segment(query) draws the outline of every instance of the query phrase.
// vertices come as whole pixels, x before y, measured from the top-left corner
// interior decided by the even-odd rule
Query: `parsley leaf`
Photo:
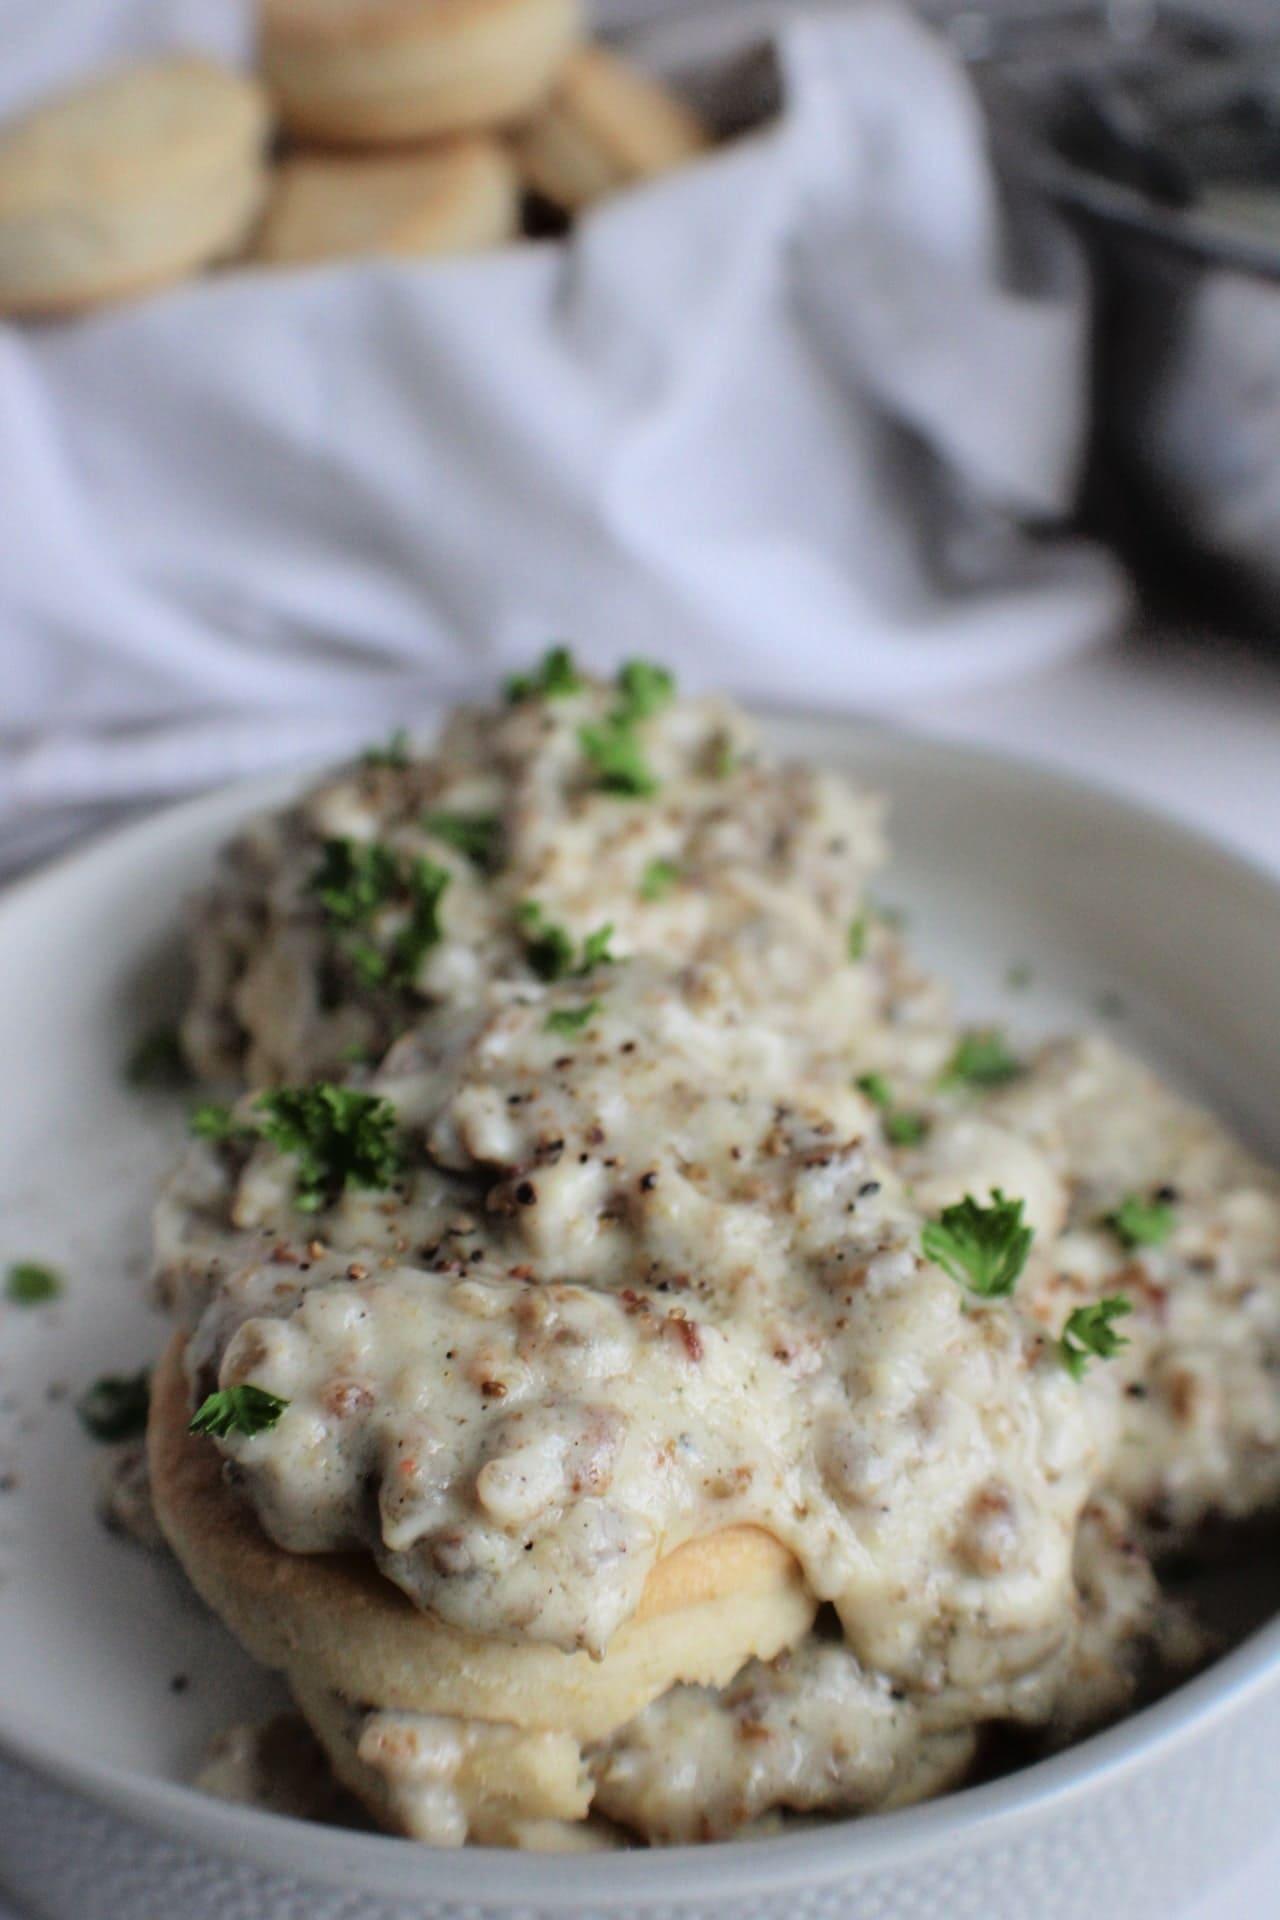
[[[928,1132],[928,1121],[923,1115],[903,1109],[894,1109],[885,1114],[883,1124],[886,1137],[894,1146],[909,1146],[918,1144]]]
[[[648,765],[630,720],[614,715],[598,725],[583,726],[579,731],[579,739],[584,752],[595,768],[600,789],[626,797],[646,797],[657,791],[658,783]]]
[[[497,865],[501,823],[496,814],[438,811],[426,815],[423,822],[425,830],[464,855],[483,871],[492,871]]]
[[[540,904],[535,901],[525,901],[517,911],[525,945],[526,957],[534,972],[547,981],[564,977],[571,969],[573,957],[573,941],[564,928],[548,920]]]
[[[28,1307],[47,1303],[59,1297],[65,1289],[62,1279],[52,1268],[36,1262],[24,1261],[11,1264],[7,1270],[5,1282],[5,1297],[14,1305]]]
[[[582,690],[584,684],[569,649],[562,645],[549,649],[533,673],[511,675],[506,682],[506,695],[509,703],[514,704],[537,697],[550,698],[566,697]]]
[[[1075,1309],[1067,1319],[1059,1344],[1061,1360],[1076,1381],[1083,1379],[1090,1358],[1110,1359],[1130,1342],[1114,1330],[1113,1321],[1131,1314],[1132,1303],[1123,1296],[1108,1296],[1094,1303]]]
[[[987,1088],[1003,1084],[1019,1076],[1023,1070],[1022,1062],[1011,1052],[998,1028],[974,1029],[963,1035],[941,1077],[940,1086],[966,1085],[977,1088]]]
[[[427,952],[440,941],[443,930],[439,909],[452,877],[447,869],[423,857],[414,860],[408,876],[410,911],[409,923],[397,935],[393,946],[392,969],[395,977],[403,984],[412,984]]]
[[[150,1377],[148,1369],[144,1368],[134,1375],[105,1375],[96,1380],[76,1402],[75,1411],[83,1427],[92,1438],[103,1443],[115,1443],[140,1437],[146,1430],[150,1397]]]
[[[656,857],[648,863],[642,875],[639,889],[640,897],[647,901],[656,901],[665,897],[680,878],[679,868],[671,861]]]
[[[290,1402],[251,1384],[243,1384],[210,1393],[190,1421],[189,1432],[221,1439],[233,1433],[251,1437],[274,1428]]]
[[[176,1089],[190,1084],[191,1076],[177,1029],[171,1025],[162,1025],[151,1029],[140,1038],[129,1055],[125,1065],[125,1076],[128,1084],[137,1088]]]
[[[928,1123],[924,1116],[894,1107],[892,1093],[885,1076],[873,1072],[862,1075],[856,1082],[857,1088],[883,1112],[882,1124],[886,1138],[892,1145],[903,1146],[918,1144],[928,1131]]]
[[[868,916],[865,912],[858,915],[850,924],[847,936],[847,950],[849,961],[858,962],[865,956],[868,931]]]
[[[264,1116],[256,1125],[262,1136],[283,1152],[292,1155],[297,1161],[297,1193],[295,1203],[300,1211],[313,1212],[335,1200],[348,1185],[371,1190],[388,1188],[403,1168],[403,1151],[397,1132],[397,1112],[387,1099],[323,1082],[308,1086],[276,1089],[258,1097],[254,1108]]]
[[[1174,1208],[1161,1200],[1145,1201],[1138,1195],[1130,1194],[1125,1197],[1117,1209],[1105,1217],[1105,1224],[1128,1250],[1146,1247],[1157,1247],[1167,1240],[1175,1226]]]
[[[710,751],[709,766],[710,777],[717,779],[726,779],[734,772],[738,763],[737,756],[731,740],[727,734],[721,733],[715,740]]]
[[[395,850],[377,842],[359,843],[347,838],[334,838],[324,842],[321,861],[309,880],[309,890],[317,896],[328,918],[343,928],[365,925],[401,886],[401,865]]]
[[[243,1123],[237,1119],[230,1107],[219,1103],[203,1103],[192,1110],[188,1120],[189,1130],[194,1137],[216,1142],[226,1141],[251,1129],[246,1129]]]
[[[316,894],[330,921],[347,931],[365,927],[384,906],[407,895],[410,919],[395,937],[389,955],[370,941],[348,941],[343,948],[363,985],[373,987],[391,978],[410,986],[425,954],[442,936],[439,905],[452,879],[448,869],[422,857],[408,863],[393,849],[377,842],[360,844],[344,838],[325,842],[321,862],[310,880],[310,890]]]
[[[572,974],[580,976],[590,973],[598,966],[613,963],[613,957],[609,949],[614,930],[612,923],[604,924],[586,936],[580,958],[575,966],[573,941],[567,930],[547,918],[540,904],[535,901],[526,901],[519,907],[517,916],[522,930],[527,961],[539,977],[548,980],[560,979]]]
[[[621,704],[614,717],[619,724],[626,726],[648,718],[675,699],[676,686],[673,674],[665,668],[643,660],[632,660],[623,665],[617,677],[617,683],[622,697]]]
[[[549,1014],[545,1022],[545,1030],[559,1034],[573,1034],[583,1029],[599,1010],[601,1003],[598,999],[593,999],[578,1008],[557,1009]]]
[[[920,1239],[924,1255],[970,1291],[983,1298],[999,1298],[1011,1294],[1028,1257],[1034,1236],[1033,1228],[1023,1224],[1023,1200],[1008,1200],[999,1188],[992,1190],[992,1204],[984,1207],[967,1194],[962,1201],[944,1209],[938,1220],[926,1223]]]
[[[606,923],[586,936],[583,947],[582,956],[575,972],[581,975],[591,973],[598,965],[613,964],[613,956],[610,950],[610,943],[614,930],[613,923]]]
[[[397,728],[384,745],[373,745],[362,754],[362,763],[369,768],[405,769],[409,761],[409,737],[405,728]]]
[[[348,959],[361,984],[371,988],[385,983],[391,971],[391,964],[386,955],[370,942],[364,940],[346,943],[345,951]]]

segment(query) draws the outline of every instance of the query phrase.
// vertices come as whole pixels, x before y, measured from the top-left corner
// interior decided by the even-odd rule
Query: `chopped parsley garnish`
[[[847,936],[847,950],[849,961],[858,962],[865,956],[869,924],[867,913],[860,913],[850,924]]]
[[[986,1088],[1002,1085],[1019,1076],[1023,1070],[1022,1062],[1013,1053],[997,1028],[974,1029],[963,1035],[941,1077],[940,1085]]]
[[[1129,1343],[1126,1338],[1115,1331],[1113,1322],[1132,1313],[1132,1303],[1123,1296],[1108,1296],[1094,1303],[1075,1309],[1067,1319],[1059,1344],[1062,1362],[1075,1380],[1082,1380],[1091,1358],[1110,1359]]]
[[[655,858],[648,863],[642,875],[639,890],[641,898],[647,901],[656,901],[665,897],[680,878],[679,868],[670,860]]]
[[[404,984],[412,983],[427,952],[439,942],[443,930],[440,915],[441,903],[451,881],[448,869],[423,858],[413,860],[408,877],[410,916],[408,923],[397,935],[393,944],[391,964],[394,977]]]
[[[628,797],[646,797],[657,791],[658,782],[649,767],[630,720],[621,716],[611,716],[599,724],[583,726],[579,731],[579,740],[598,777],[597,784],[605,791]]]
[[[425,954],[441,938],[440,903],[452,877],[445,867],[421,857],[408,861],[394,849],[378,843],[357,843],[345,838],[326,841],[320,862],[309,883],[329,919],[346,934],[367,927],[377,913],[390,903],[408,899],[409,917],[386,952],[370,940],[346,938],[342,948],[362,983],[372,987],[389,980],[411,985]]]
[[[1008,1200],[998,1187],[992,1191],[991,1204],[985,1207],[966,1194],[962,1201],[944,1209],[938,1219],[925,1224],[920,1242],[925,1255],[966,1289],[983,1298],[1001,1298],[1012,1293],[1031,1248],[1035,1230],[1023,1223],[1023,1200]]]
[[[597,774],[597,784],[602,790],[626,797],[647,797],[656,791],[659,783],[649,767],[636,732],[637,725],[652,716],[675,697],[675,678],[669,671],[645,660],[627,662],[618,673],[619,704],[599,723],[583,726],[579,731],[580,745]]]
[[[461,853],[483,871],[491,871],[497,866],[501,827],[500,818],[496,814],[437,811],[426,815],[423,824],[426,831]]]
[[[548,920],[541,906],[536,901],[525,901],[518,910],[518,917],[525,945],[526,957],[534,972],[546,980],[554,980],[565,976],[571,971],[574,951],[572,938],[563,927]]]
[[[1130,1194],[1124,1198],[1116,1209],[1105,1217],[1105,1224],[1128,1250],[1157,1247],[1164,1243],[1173,1231],[1176,1221],[1174,1210],[1169,1204],[1159,1200],[1146,1201],[1137,1195]]]
[[[617,682],[622,701],[613,718],[620,724],[628,725],[648,718],[675,699],[676,684],[673,674],[665,668],[643,660],[635,660],[625,663],[618,673]]]
[[[405,728],[397,728],[385,744],[371,746],[362,754],[362,763],[368,768],[387,768],[400,770],[407,767],[409,759],[409,737]]]
[[[717,779],[726,779],[734,772],[738,763],[738,758],[731,739],[725,734],[720,734],[712,745],[709,762],[709,772],[711,777]]]
[[[525,946],[526,957],[534,972],[547,981],[574,975],[583,976],[598,966],[613,963],[609,945],[614,931],[612,923],[603,924],[585,937],[580,958],[575,965],[573,939],[565,928],[549,920],[540,904],[534,901],[525,901],[518,909],[518,918]]]
[[[194,1137],[215,1142],[225,1141],[252,1129],[247,1129],[244,1122],[237,1118],[230,1107],[219,1103],[204,1103],[194,1108],[189,1117],[189,1130]]]
[[[210,1393],[190,1421],[188,1430],[194,1434],[222,1438],[234,1433],[249,1437],[274,1428],[289,1404],[287,1400],[251,1384],[242,1384]]]
[[[152,1028],[138,1040],[126,1062],[125,1077],[131,1086],[148,1089],[177,1089],[189,1084],[191,1076],[177,1029],[170,1024]]]
[[[377,842],[361,843],[344,837],[325,841],[320,863],[311,876],[308,889],[317,896],[328,918],[343,928],[365,925],[401,886],[401,863],[395,850]]]
[[[582,690],[584,684],[569,649],[562,645],[549,649],[535,670],[528,674],[514,674],[506,682],[506,695],[509,702],[515,704],[537,697],[549,699],[569,696]]]
[[[579,974],[588,974],[600,965],[612,964],[613,956],[610,950],[610,944],[614,930],[612,923],[606,923],[586,936],[583,947],[582,958],[576,970]]]
[[[857,1088],[883,1112],[882,1124],[886,1138],[894,1146],[907,1146],[918,1144],[929,1130],[925,1116],[894,1106],[892,1092],[886,1079],[880,1073],[872,1072],[862,1075],[856,1082]]]
[[[94,1382],[76,1402],[75,1411],[83,1427],[92,1438],[103,1443],[116,1443],[141,1437],[146,1428],[150,1401],[150,1377],[148,1369],[144,1368],[135,1375],[104,1375]]]
[[[310,1086],[276,1089],[259,1097],[254,1108],[264,1116],[255,1123],[262,1136],[297,1162],[296,1206],[302,1211],[314,1211],[331,1202],[348,1186],[379,1190],[390,1186],[403,1167],[403,1153],[398,1135],[396,1110],[385,1098],[323,1082]]]
[[[550,1032],[567,1035],[576,1033],[583,1029],[600,1009],[601,1002],[596,998],[579,1007],[554,1010],[548,1015],[545,1024],[545,1029]]]
[[[64,1290],[64,1284],[58,1273],[46,1265],[29,1261],[12,1263],[7,1269],[4,1292],[7,1300],[16,1306],[29,1307],[47,1303],[59,1297]]]
[[[324,1082],[308,1086],[278,1088],[258,1096],[250,1113],[212,1105],[196,1109],[190,1121],[192,1133],[215,1142],[260,1137],[297,1160],[295,1206],[308,1213],[332,1203],[347,1185],[377,1190],[390,1186],[403,1167],[403,1157],[394,1106],[382,1097]]]

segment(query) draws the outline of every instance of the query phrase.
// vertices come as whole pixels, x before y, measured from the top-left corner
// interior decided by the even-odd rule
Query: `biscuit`
[[[578,211],[611,192],[668,171],[691,160],[707,146],[709,135],[695,114],[662,85],[599,45],[580,47],[570,55],[545,106],[514,135],[516,159],[527,185],[566,211]]]
[[[264,190],[269,110],[257,83],[199,57],[175,57],[124,68],[47,103],[0,130],[0,312],[14,315],[71,313],[171,282],[236,249],[258,214]]]
[[[591,1843],[583,1824],[589,1814],[593,1788],[579,1744],[570,1734],[487,1723],[364,1712],[331,1693],[293,1678],[295,1703],[324,1751],[336,1779],[360,1800],[369,1814],[386,1830],[422,1841],[565,1849]]]
[[[262,67],[286,125],[300,136],[348,146],[418,141],[453,132],[494,127],[528,114],[546,92],[579,32],[578,0],[265,0],[262,31]]]
[[[286,160],[276,171],[265,214],[249,257],[267,264],[298,264],[370,254],[421,256],[466,252],[501,244],[515,234],[520,206],[513,161],[499,141],[479,135],[457,138],[405,156],[297,156]]]
[[[790,1553],[762,1529],[738,1525],[684,1544],[654,1567],[632,1620],[614,1637],[602,1661],[542,1644],[516,1644],[465,1633],[418,1609],[362,1555],[293,1555],[274,1545],[226,1485],[217,1448],[187,1433],[190,1408],[180,1335],[172,1341],[154,1380],[147,1442],[158,1523],[196,1589],[255,1658],[311,1687],[384,1708],[566,1731],[583,1743],[604,1737],[678,1681],[722,1686],[752,1657],[769,1659],[804,1636],[816,1606]]]

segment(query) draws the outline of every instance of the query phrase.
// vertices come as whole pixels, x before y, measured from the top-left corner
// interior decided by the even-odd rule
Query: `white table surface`
[[[1023,754],[1097,780],[1208,830],[1280,874],[1280,643],[1274,661],[1213,641],[1159,637],[1100,652],[1044,677],[941,702],[914,717],[921,730]],[[1216,1894],[1168,1920],[1275,1920],[1280,1872],[1280,1807],[1275,1840],[1246,1866],[1226,1876]],[[1,1900],[0,1920],[20,1920]],[[1124,1920],[1124,1916],[1098,1914],[1098,1920]]]

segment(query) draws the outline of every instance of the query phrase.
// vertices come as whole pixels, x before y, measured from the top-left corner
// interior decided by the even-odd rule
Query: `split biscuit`
[[[579,32],[579,0],[265,0],[262,30],[262,68],[286,125],[299,136],[346,145],[379,145],[423,140],[454,132],[495,127],[527,115],[546,93]]]
[[[518,184],[511,158],[499,141],[478,135],[443,142],[413,154],[374,157],[300,155],[286,160],[276,171],[266,212],[251,249],[251,258],[269,265],[303,264],[362,255],[430,256],[467,252],[502,244],[517,232],[519,208]]]
[[[600,1845],[599,1835],[586,1826],[594,1789],[579,1743],[566,1733],[488,1723],[365,1710],[296,1677],[292,1683],[296,1703],[328,1759],[334,1776],[385,1830],[430,1844],[462,1845],[466,1842],[559,1851]]]
[[[190,1406],[179,1335],[156,1370],[148,1435],[153,1494],[159,1524],[197,1591],[257,1660],[302,1682],[369,1706],[567,1732],[583,1745],[606,1736],[679,1681],[721,1687],[752,1657],[769,1660],[804,1637],[816,1607],[790,1552],[762,1529],[738,1525],[684,1544],[658,1563],[647,1580],[636,1615],[614,1636],[602,1661],[546,1645],[468,1634],[420,1610],[363,1555],[294,1555],[274,1545],[226,1484],[218,1450],[188,1433]]]
[[[582,46],[568,57],[547,104],[514,136],[517,161],[526,184],[567,212],[579,211],[608,194],[683,165],[706,148],[709,136],[697,116],[664,86],[599,45]]]
[[[173,57],[120,69],[39,107],[0,130],[0,312],[12,315],[69,314],[176,280],[237,249],[258,214],[265,188],[269,110],[257,82],[200,57]]]

